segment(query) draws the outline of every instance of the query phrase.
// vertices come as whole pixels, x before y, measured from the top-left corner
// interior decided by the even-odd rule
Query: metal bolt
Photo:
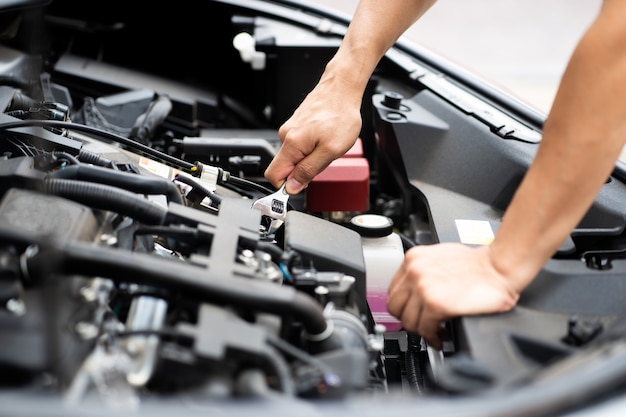
[[[76,333],[83,339],[88,340],[97,337],[98,333],[98,328],[95,324],[81,321],[81,322],[76,323],[75,328]]]
[[[97,293],[93,288],[84,286],[86,287],[82,287],[79,289],[79,293],[83,298],[84,300],[88,302],[92,302],[96,300],[97,298]]]
[[[18,316],[24,315],[26,311],[26,308],[24,302],[20,299],[12,298],[7,301],[6,305],[6,309],[14,314]]]
[[[325,286],[320,286],[322,285],[318,286],[314,290],[317,295],[325,295],[329,294],[329,288]]]

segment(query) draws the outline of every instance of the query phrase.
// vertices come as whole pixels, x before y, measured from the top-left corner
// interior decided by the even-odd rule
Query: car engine
[[[3,88],[3,125],[2,200],[0,211],[4,264],[2,333],[7,342],[0,350],[1,362],[13,366],[6,382],[48,375],[77,399],[92,385],[102,393],[125,391],[131,402],[133,389],[147,387],[157,390],[179,390],[207,384],[219,395],[241,395],[271,389],[302,396],[335,396],[350,391],[384,383],[381,355],[383,330],[374,322],[365,299],[365,267],[360,235],[354,230],[289,207],[283,223],[272,231],[265,215],[251,207],[253,200],[265,194],[265,187],[210,165],[168,159],[164,162],[147,146],[130,153],[113,143],[118,134],[86,127],[82,133],[69,120],[67,109],[60,103],[39,101],[13,88]],[[44,112],[58,117],[39,117]]]
[[[360,234],[350,227],[294,207],[303,203],[293,196],[281,219],[274,219],[252,207],[253,202],[274,192],[259,178],[260,169],[276,151],[276,131],[205,129],[206,135],[181,137],[192,121],[178,121],[176,112],[190,110],[167,94],[144,88],[125,89],[96,97],[82,96],[82,104],[74,103],[78,95],[59,79],[71,77],[72,55],[58,61],[55,74],[44,72],[18,86],[0,86],[2,143],[0,220],[3,271],[0,328],[3,342],[0,352],[3,385],[40,384],[60,388],[68,402],[75,403],[94,393],[112,403],[133,406],[142,390],[173,393],[201,388],[214,397],[257,396],[277,392],[302,397],[341,397],[352,391],[384,388],[387,384],[382,356],[384,326],[375,322],[366,299],[365,263]],[[17,53],[9,63],[27,79],[31,57]],[[234,139],[237,134],[262,135],[252,139]],[[228,141],[210,135],[215,132],[232,136]]]
[[[519,306],[508,314],[458,318],[445,324],[451,336],[440,351],[433,350],[419,335],[408,333],[386,310],[386,287],[408,248],[439,242],[486,243],[497,226],[540,141],[540,123],[523,112],[470,92],[437,71],[436,64],[408,59],[396,50],[390,51],[372,78],[363,101],[363,129],[354,147],[320,174],[301,194],[280,200],[262,174],[281,145],[276,132],[314,83],[340,41],[341,29],[305,13],[299,26],[289,22],[290,10],[280,12],[267,2],[214,1],[209,14],[190,14],[188,7],[155,6],[148,20],[142,9],[121,13],[123,2],[99,3],[86,9],[69,0],[22,2],[0,8],[4,35],[0,52],[0,384],[20,399],[51,398],[75,409],[133,410],[148,402],[150,415],[158,415],[163,399],[176,399],[192,410],[197,399],[238,412],[239,400],[281,398],[281,410],[303,411],[303,404],[342,404],[342,413],[386,412],[380,403],[350,408],[352,399],[395,398],[395,394],[432,398],[496,391],[486,404],[508,408],[499,389],[519,387],[560,360],[574,359],[620,319],[623,309],[625,171],[618,166],[583,221],[520,299]],[[200,47],[190,40],[201,38],[207,41]]]

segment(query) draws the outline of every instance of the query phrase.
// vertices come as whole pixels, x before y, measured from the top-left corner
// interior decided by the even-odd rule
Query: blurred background
[[[551,107],[560,79],[568,60],[578,41],[599,10],[602,0],[440,0],[404,34],[404,38],[433,50],[459,65],[463,65],[491,83],[505,89],[542,112],[547,113]],[[315,4],[351,17],[359,0],[310,0]]]

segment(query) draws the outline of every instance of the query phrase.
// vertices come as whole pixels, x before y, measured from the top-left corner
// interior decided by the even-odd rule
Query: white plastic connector
[[[266,57],[265,53],[256,50],[256,41],[248,32],[242,32],[233,37],[233,45],[239,52],[242,60],[251,64],[252,69],[257,70],[261,70],[265,69]]]

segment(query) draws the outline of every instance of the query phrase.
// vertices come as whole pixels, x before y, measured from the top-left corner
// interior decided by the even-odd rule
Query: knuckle
[[[305,180],[307,182],[314,177],[317,173],[313,166],[306,162],[301,161],[296,167],[294,174],[298,180]]]

